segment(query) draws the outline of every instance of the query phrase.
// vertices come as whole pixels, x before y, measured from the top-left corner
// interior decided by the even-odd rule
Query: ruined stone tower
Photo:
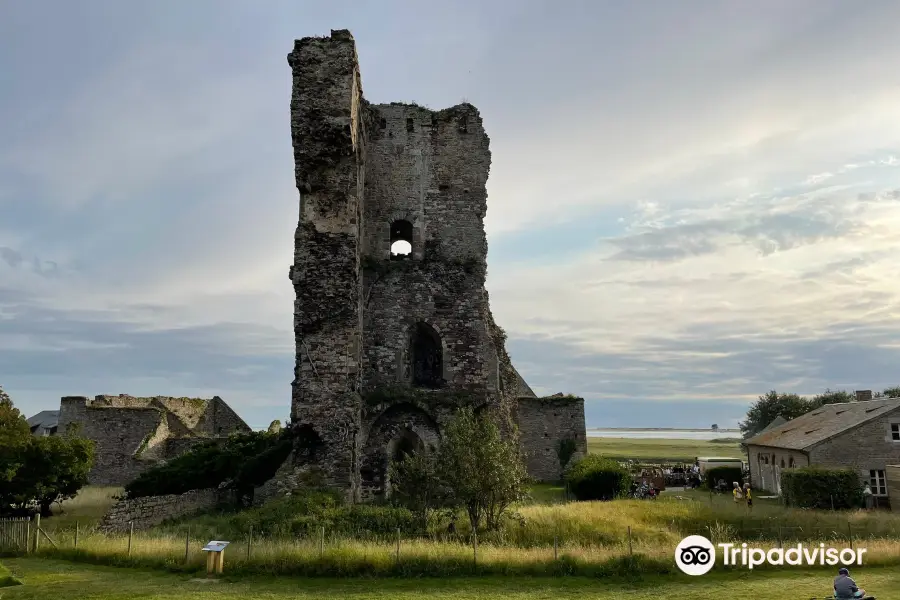
[[[458,406],[488,408],[502,420],[514,419],[517,397],[534,395],[509,362],[502,330],[494,324],[485,287],[487,244],[483,223],[487,200],[486,185],[490,164],[489,140],[477,109],[467,103],[436,112],[411,104],[371,105],[364,99],[354,39],[347,30],[335,30],[327,37],[299,39],[288,59],[293,72],[291,127],[300,210],[290,277],[296,293],[295,316],[296,361],[292,395],[292,421],[297,433],[292,468],[315,467],[329,485],[343,490],[350,500],[369,499],[385,491],[387,462],[400,453],[439,443],[442,428]],[[584,441],[583,404],[580,425]]]

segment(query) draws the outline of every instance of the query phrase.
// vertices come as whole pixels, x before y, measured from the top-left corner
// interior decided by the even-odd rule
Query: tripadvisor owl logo
[[[675,561],[680,570],[688,575],[695,576],[704,575],[712,569],[715,563],[715,548],[712,542],[704,536],[692,535],[683,539],[675,549]]]
[[[824,543],[809,547],[799,543],[792,547],[765,548],[753,546],[747,543],[728,543],[718,543],[723,567],[744,567],[752,570],[756,567],[765,564],[780,566],[786,565],[795,566],[807,565],[811,566],[862,565],[863,557],[868,550],[864,548],[842,548],[826,547]],[[710,540],[700,535],[692,535],[682,539],[675,550],[675,561],[680,570],[686,574],[695,576],[707,574],[716,564],[716,548]]]

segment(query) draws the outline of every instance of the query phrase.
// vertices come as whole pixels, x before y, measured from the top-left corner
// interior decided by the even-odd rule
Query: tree
[[[24,467],[13,480],[14,503],[22,508],[35,503],[43,516],[48,517],[53,504],[74,497],[88,482],[88,474],[93,465],[94,453],[94,442],[76,435],[73,431],[61,436],[50,436],[32,437],[24,453]]]
[[[850,402],[855,399],[855,395],[843,390],[833,391],[827,389],[821,394],[814,396],[811,402],[814,408],[820,407],[829,404]]]
[[[8,500],[12,494],[11,483],[17,474],[23,466],[23,457],[25,449],[32,438],[27,422],[19,410],[15,408],[9,395],[0,386],[0,509],[9,504]]]
[[[757,401],[748,410],[746,420],[738,424],[745,438],[750,437],[760,432],[779,415],[786,419],[790,420],[802,415],[816,407],[812,401],[796,394],[778,393],[773,390],[759,397]]]
[[[528,479],[516,433],[503,437],[495,421],[487,414],[476,415],[470,408],[459,410],[445,429],[437,460],[438,473],[454,504],[465,508],[473,531],[478,529],[482,524],[489,530],[498,528],[502,517],[511,505],[525,498]]]
[[[885,389],[882,394],[883,397],[890,398],[900,398],[900,386],[894,386]]]
[[[416,516],[422,530],[426,531],[431,518],[435,511],[447,505],[449,494],[440,476],[437,453],[426,449],[406,456],[401,461],[392,461],[389,465],[388,472],[391,485],[391,499],[398,504],[407,508]]]

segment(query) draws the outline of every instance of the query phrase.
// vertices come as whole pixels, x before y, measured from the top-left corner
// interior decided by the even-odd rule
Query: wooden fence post
[[[30,544],[31,518],[26,521],[25,536],[24,544],[26,556],[29,552]]]
[[[247,551],[247,561],[249,561],[251,557],[251,553],[253,538],[253,527],[251,524],[249,528],[249,533]]]
[[[628,526],[628,539],[629,553],[629,557],[632,557],[633,555],[632,535],[632,531],[631,526]]]
[[[401,531],[400,528],[397,528],[396,537],[396,562],[399,566],[400,558]]]
[[[133,532],[134,528],[133,521],[131,521],[130,524],[129,528],[128,543],[127,552],[127,556],[131,557],[132,544]]]
[[[186,564],[189,559],[190,529],[190,525],[188,525],[186,534],[185,543],[185,555],[184,560]]]
[[[554,535],[554,561],[558,560],[558,537]]]
[[[74,549],[78,550],[77,549],[78,545],[79,531],[79,524],[77,520],[75,522]]]
[[[319,545],[320,555],[320,559],[323,558],[324,554],[324,544],[325,528],[323,525],[320,529],[320,541]]]
[[[35,535],[34,544],[34,553],[38,552],[40,543],[40,524],[41,516],[39,512],[35,517],[35,528],[34,537]]]

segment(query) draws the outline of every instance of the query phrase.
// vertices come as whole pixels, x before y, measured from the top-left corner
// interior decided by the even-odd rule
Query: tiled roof
[[[798,450],[804,450],[841,433],[892,411],[900,408],[900,397],[867,401],[832,404],[826,405],[771,429],[768,429],[745,441],[746,444]]]

